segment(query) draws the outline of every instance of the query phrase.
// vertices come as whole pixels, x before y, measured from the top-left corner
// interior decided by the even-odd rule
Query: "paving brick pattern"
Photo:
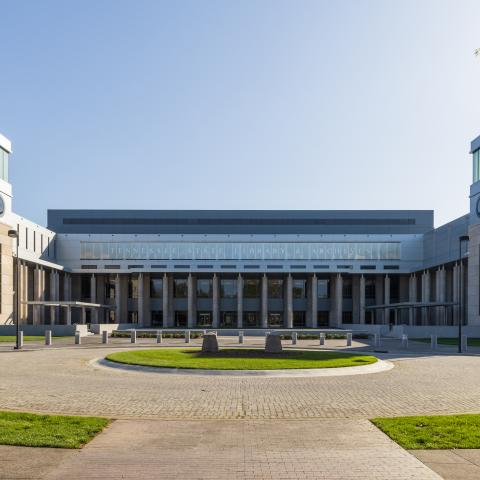
[[[321,479],[344,480],[393,480],[408,479],[439,480],[439,476],[414,457],[394,443],[365,420],[263,421],[259,420],[227,421],[210,420],[204,421],[159,421],[121,420],[114,423],[107,432],[99,436],[74,457],[70,457],[51,473],[46,476],[47,480],[126,479],[152,479],[172,480],[176,479],[229,480],[294,480]]]
[[[479,379],[480,356],[427,356],[396,361],[394,369],[382,373],[343,377],[291,378],[263,378],[220,376],[193,376],[97,369],[88,364],[92,359],[102,357],[119,348],[112,345],[107,348],[98,346],[94,348],[65,347],[18,352],[4,350],[0,352],[0,408],[27,411],[101,415],[116,417],[148,417],[171,419],[293,419],[316,418],[365,418],[380,416],[480,412],[480,385]]]

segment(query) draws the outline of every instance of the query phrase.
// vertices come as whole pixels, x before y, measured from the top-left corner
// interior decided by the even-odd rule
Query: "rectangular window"
[[[328,327],[329,325],[329,312],[327,311],[318,311],[317,316],[317,323],[318,327]]]
[[[306,280],[302,279],[294,279],[293,282],[293,298],[298,299],[302,299],[306,298]]]
[[[258,298],[260,295],[260,280],[258,279],[245,279],[244,282],[244,297],[247,298]]]
[[[283,298],[283,280],[281,279],[268,279],[268,298],[276,299],[280,299]]]
[[[259,316],[258,312],[244,312],[244,326],[250,328],[254,328],[259,326]]]
[[[81,280],[81,298],[84,300],[89,300],[90,298],[90,280],[91,280],[90,276],[82,275]]]
[[[232,299],[237,297],[237,280],[235,279],[223,279],[220,281],[221,297],[224,298],[232,298]]]
[[[151,312],[151,323],[152,327],[163,327],[163,311],[155,310]]]
[[[115,278],[110,277],[106,277],[105,284],[105,298],[108,299],[114,299],[115,297],[115,282],[116,284]]]
[[[268,315],[268,327],[271,328],[279,328],[283,327],[283,313],[281,312],[269,312]]]
[[[200,298],[211,298],[212,296],[212,280],[210,279],[198,279],[197,282],[197,297]]]
[[[138,311],[128,311],[128,323],[138,324]]]
[[[185,328],[187,325],[187,312],[185,311],[175,311],[174,320],[174,327],[181,328]]]
[[[177,298],[187,298],[188,291],[187,280],[188,279],[174,279],[174,297]]]
[[[343,281],[343,298],[346,299],[351,299],[352,297],[352,282],[351,278],[344,278]]]
[[[479,149],[474,152],[473,153],[473,183],[474,183],[480,180],[480,149]]]
[[[37,232],[33,231],[33,250],[35,253],[36,249],[36,233]]]
[[[151,298],[162,298],[163,294],[163,280],[164,279],[152,276],[150,278],[150,294]]]
[[[346,324],[350,324],[353,323],[353,316],[351,311],[343,311],[342,314],[342,322]]]
[[[107,317],[106,319],[107,323],[115,323],[115,310],[109,310],[107,313]]]
[[[237,313],[235,312],[222,312],[220,323],[220,327],[223,328],[235,328],[237,325]]]
[[[328,299],[329,297],[329,280],[327,279],[318,279],[317,282],[317,295],[319,299]]]
[[[138,277],[131,277],[130,275],[129,279],[128,288],[128,298],[135,299],[139,298],[138,297],[138,285],[139,281]]]
[[[296,328],[304,328],[306,325],[306,318],[305,311],[294,311],[293,314],[293,327]]]
[[[376,291],[375,280],[371,279],[366,279],[365,282],[365,295],[366,299],[375,299],[376,297]]]
[[[197,327],[203,328],[207,327],[208,328],[212,326],[212,312],[198,312],[197,315]]]

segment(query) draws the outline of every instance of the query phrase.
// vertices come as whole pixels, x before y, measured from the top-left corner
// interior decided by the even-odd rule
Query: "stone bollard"
[[[19,348],[23,348],[24,342],[24,338],[23,331],[19,331]]]
[[[437,335],[433,334],[431,336],[431,350],[435,351],[436,349],[437,351]]]
[[[131,333],[131,343],[135,344],[137,341],[137,334],[136,330],[132,330]]]
[[[103,332],[102,330],[102,343],[104,344],[108,344],[108,331],[104,330]]]
[[[270,334],[266,336],[265,348],[265,352],[268,353],[281,353],[283,349],[282,347],[280,335],[274,334]]]
[[[324,346],[325,344],[325,333],[320,333],[320,338],[319,336],[320,341],[320,343],[319,341],[320,346]]]
[[[380,335],[377,333],[375,333],[374,336],[374,347],[379,347],[380,345]]]
[[[401,344],[402,348],[407,349],[408,349],[408,338],[407,334],[402,334],[401,340]]]
[[[50,330],[46,330],[45,333],[45,345],[49,346],[52,345],[52,331]]]
[[[238,342],[239,344],[243,344],[244,342],[244,333],[243,331],[239,331],[238,338]]]
[[[185,343],[190,344],[191,334],[190,335],[190,330],[186,330],[185,333]]]
[[[461,351],[462,353],[466,353],[468,348],[468,338],[466,335],[462,335],[461,338]]]
[[[162,335],[162,331],[157,331],[156,339],[156,343],[159,344],[161,344],[163,340]]]
[[[292,345],[296,345],[297,343],[297,341],[298,337],[297,332],[292,332]]]
[[[202,352],[205,353],[217,353],[219,350],[217,337],[216,333],[211,332],[206,334],[203,337],[202,348]]]
[[[346,346],[348,347],[352,346],[352,333],[347,333],[347,335]]]
[[[75,335],[75,343],[76,345],[80,345],[81,343],[81,339],[80,332],[76,332]]]

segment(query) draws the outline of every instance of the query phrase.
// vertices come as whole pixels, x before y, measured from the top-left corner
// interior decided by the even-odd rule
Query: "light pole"
[[[463,296],[464,298],[463,291],[463,261],[461,249],[462,243],[464,241],[469,241],[469,235],[464,235],[459,237],[459,260],[460,258],[458,287],[459,293],[459,310],[458,333],[458,353],[461,353],[462,349],[461,348],[462,326],[463,316]]]
[[[18,350],[21,349],[20,340],[19,317],[19,270],[18,247],[18,232],[12,229],[8,231],[8,236],[13,239],[15,239],[16,250],[15,261],[15,280],[14,303],[14,307],[16,330],[16,344],[14,348]]]

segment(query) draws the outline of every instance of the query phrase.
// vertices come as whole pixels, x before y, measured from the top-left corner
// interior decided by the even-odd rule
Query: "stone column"
[[[151,315],[151,290],[150,277],[150,273],[143,274],[144,298],[144,306],[143,310],[144,314],[144,318],[143,325],[150,327],[152,326]],[[163,288],[163,283],[162,286]]]
[[[97,296],[97,280],[95,274],[92,273],[90,281],[90,299],[91,303],[98,303]],[[91,323],[97,324],[99,323],[99,319],[98,317],[99,313],[97,308],[93,308],[91,312]]]
[[[144,275],[141,271],[138,275],[138,301],[137,299],[138,305],[138,322],[141,327],[145,326],[145,302]]]
[[[389,275],[385,275],[384,280],[384,304],[389,306],[390,302],[390,279]],[[386,324],[390,324],[390,309],[386,308],[385,311],[385,322]]]
[[[170,315],[169,298],[169,279],[167,273],[164,273],[162,283],[162,304],[163,326],[164,328],[173,325],[173,320]]]
[[[71,325],[72,321],[72,316],[71,307],[69,306],[65,308],[67,308],[66,319],[66,323],[67,325]]]
[[[445,294],[446,276],[444,267],[442,266],[437,269],[435,273],[435,300],[438,302],[445,302]],[[435,310],[435,321],[437,325],[445,325],[445,307],[436,307]]]
[[[41,286],[40,285],[40,273],[39,266],[35,264],[33,275],[34,273],[33,282],[33,292],[34,298],[32,300],[37,301],[41,300],[40,291]],[[40,307],[37,305],[33,305],[33,324],[36,325],[40,324]]]
[[[237,324],[238,328],[243,328],[243,278],[241,274],[239,272],[237,282]]]
[[[310,302],[309,306],[310,314],[310,323],[306,325],[312,328],[318,328],[318,287],[317,278],[316,274],[313,274],[310,279]]]
[[[343,311],[343,279],[341,274],[337,273],[335,277],[334,288],[334,308],[333,310],[334,314],[333,319],[333,326],[337,328],[341,327],[342,323]]]
[[[175,323],[174,312],[174,280],[173,275],[169,275],[168,278],[168,314],[170,325],[173,327]]]
[[[115,280],[115,323],[121,323],[121,316],[122,312],[121,305],[122,301],[121,294],[121,283],[120,276],[121,275],[117,274]]]
[[[360,275],[352,275],[351,279],[352,283],[352,324],[360,323]]]
[[[49,275],[50,289],[50,301],[59,301],[59,293],[58,276],[58,272],[55,270],[51,270]],[[50,309],[50,324],[53,325],[58,324],[58,307],[53,305]]]
[[[67,301],[71,301],[72,283],[71,279],[71,275],[69,273],[65,273],[64,276],[64,300]]]
[[[430,275],[429,271],[424,271],[422,275],[422,302],[427,303],[425,302],[430,302],[431,295],[430,290]],[[422,325],[428,325],[428,308],[422,308]]]
[[[383,290],[384,284],[382,275],[377,275],[375,278],[375,301],[376,305],[380,305],[384,303],[384,297]],[[385,317],[384,313],[386,313],[381,309],[376,309],[375,312],[375,320],[377,324],[383,324],[385,321]]]
[[[220,322],[220,307],[219,303],[220,299],[219,284],[219,278],[215,272],[212,279],[212,328],[219,328]]]
[[[261,324],[262,328],[268,328],[268,282],[267,275],[263,273],[261,284]]]
[[[366,295],[365,278],[363,274],[360,276],[359,283],[359,323],[361,324],[365,324],[365,313],[366,299]]]
[[[190,273],[187,280],[188,312],[188,322],[187,324],[188,328],[193,328],[195,324],[196,308],[196,303],[195,286],[194,277]]]
[[[21,262],[20,267],[21,273],[20,282],[22,295],[21,298],[22,303],[21,303],[20,307],[21,317],[21,323],[27,323],[28,319],[28,304],[23,302],[28,302],[28,266],[25,262]]]
[[[452,301],[457,304],[453,306],[453,321],[454,325],[458,325],[459,319],[459,293],[460,271],[460,267],[458,263],[456,263],[453,268],[452,277]]]
[[[288,274],[286,281],[286,317],[285,328],[293,328],[293,279],[291,274]]]
[[[409,303],[413,303],[417,301],[417,279],[416,274],[411,274],[409,278]],[[409,311],[409,325],[412,326],[415,324],[415,316],[416,310],[410,306]]]

